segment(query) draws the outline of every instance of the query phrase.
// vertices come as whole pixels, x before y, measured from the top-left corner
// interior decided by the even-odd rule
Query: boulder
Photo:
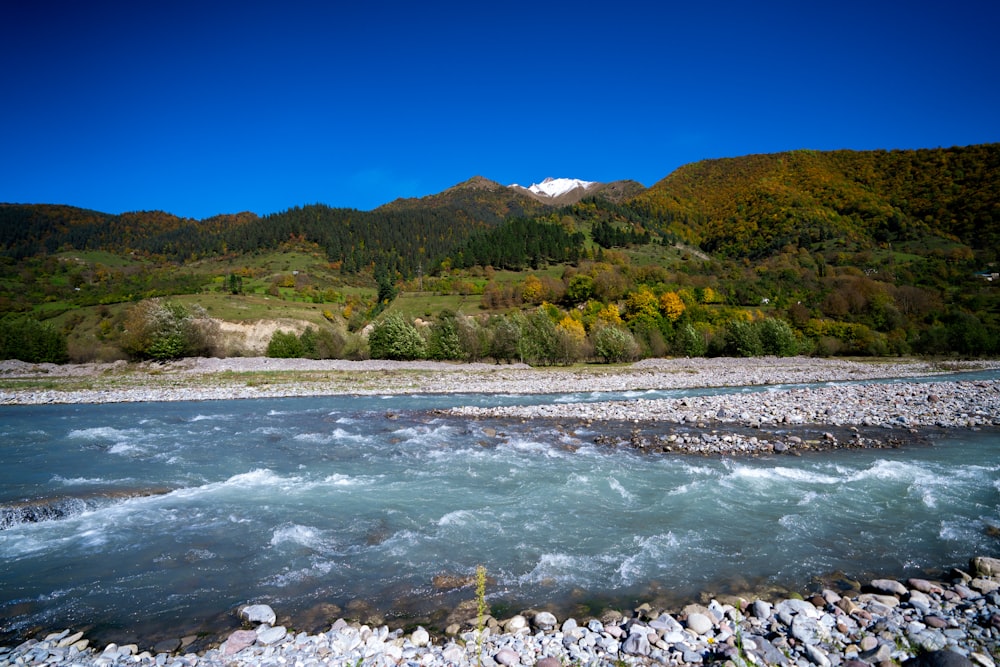
[[[239,617],[246,622],[256,624],[265,624],[272,625],[276,622],[276,617],[275,613],[269,605],[263,604],[256,604],[242,607],[239,611]]]
[[[562,664],[559,659],[550,656],[542,658],[535,663],[535,667],[562,667]]]
[[[762,600],[756,600],[752,606],[752,613],[754,617],[763,620],[770,618],[773,608],[770,603]]]
[[[520,664],[520,657],[513,649],[505,648],[497,652],[493,657],[494,661],[499,664],[508,667],[514,667]]]
[[[903,667],[974,667],[973,663],[966,657],[956,652],[946,649],[928,652],[907,660],[902,663]]]
[[[627,654],[634,655],[648,656],[651,651],[651,646],[646,635],[642,633],[631,634],[621,645],[621,651]]]
[[[257,633],[252,630],[237,630],[232,633],[222,645],[222,652],[224,656],[230,656],[252,645],[257,640]]]
[[[543,611],[534,615],[532,622],[536,629],[546,632],[552,631],[557,626],[558,622],[557,618],[551,612]]]
[[[181,639],[174,638],[157,642],[153,647],[153,652],[157,654],[164,653],[171,654],[178,650],[181,646]]]
[[[804,648],[804,652],[808,660],[819,667],[831,667],[831,661],[824,651],[812,644],[806,644]]]
[[[974,579],[969,583],[969,587],[985,595],[1000,590],[1000,583],[994,580],[981,577]]]
[[[514,634],[528,627],[528,620],[522,615],[515,615],[503,623],[504,631],[509,634]]]
[[[414,646],[421,647],[426,646],[430,641],[430,636],[427,630],[422,627],[418,627],[411,635],[410,641]]]
[[[695,612],[689,615],[686,620],[686,627],[698,635],[706,635],[712,631],[714,625],[710,617],[704,614]]]
[[[284,639],[287,633],[285,626],[266,627],[262,626],[257,631],[257,642],[262,645],[269,646],[277,643]]]
[[[821,629],[817,620],[803,615],[796,615],[793,619],[791,626],[791,634],[798,640],[807,645],[814,645],[820,643],[821,639]]]
[[[1000,575],[1000,559],[987,557],[977,557],[970,560],[970,568],[973,573],[980,576],[990,577]]]
[[[908,593],[907,588],[901,583],[892,579],[875,579],[870,582],[870,587],[879,593],[903,597]]]

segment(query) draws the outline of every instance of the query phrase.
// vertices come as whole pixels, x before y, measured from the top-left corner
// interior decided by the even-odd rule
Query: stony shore
[[[644,452],[750,456],[819,450],[897,446],[921,438],[929,428],[987,428],[1000,426],[1000,380],[878,384],[845,384],[816,388],[793,388],[681,398],[482,408],[471,406],[448,409],[447,414],[464,418],[488,419],[553,420],[569,430],[601,424],[600,444],[629,447]]]
[[[163,364],[143,363],[80,364],[76,365],[28,364],[16,361],[0,361],[0,404],[92,403],[235,399],[354,394],[419,393],[493,393],[516,394],[634,391],[834,382],[916,377],[969,370],[1000,369],[1000,361],[951,362],[944,364],[909,359],[862,361],[844,359],[770,358],[650,359],[626,366],[596,366],[565,368],[533,368],[523,365],[460,364],[439,362],[352,361],[256,358],[188,359]]]
[[[404,666],[559,667],[563,665],[701,665],[712,662],[740,667],[755,665],[838,667],[888,666],[901,663],[915,667],[995,667],[1000,651],[1000,559],[973,558],[967,571],[952,570],[944,581],[879,579],[851,592],[825,589],[806,598],[796,597],[773,601],[736,599],[689,605],[674,614],[643,605],[627,613],[609,612],[593,619],[558,619],[547,611],[529,611],[501,620],[475,614],[446,637],[434,639],[422,627],[407,633],[338,620],[326,631],[317,634],[295,633],[279,623],[271,607],[256,604],[239,610],[245,626],[229,634],[218,647],[196,654],[182,649],[188,638],[164,642],[149,651],[135,645],[92,647],[82,633],[67,630],[0,649],[1,665],[44,665],[193,667],[286,666]]]

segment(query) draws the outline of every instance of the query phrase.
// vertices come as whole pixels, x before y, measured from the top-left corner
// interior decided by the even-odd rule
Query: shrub
[[[759,356],[763,354],[763,347],[756,326],[744,319],[734,319],[729,322],[726,329],[726,353],[732,356],[745,357]]]
[[[478,323],[475,318],[464,316],[457,316],[455,322],[462,352],[462,358],[468,361],[479,361],[490,354],[490,340],[489,331]]]
[[[615,326],[604,326],[599,328],[593,336],[594,340],[594,351],[596,355],[607,363],[621,363],[635,360],[639,357],[640,351],[638,343],[629,331]]]
[[[426,355],[429,359],[446,360],[454,360],[464,358],[464,353],[455,317],[449,313],[443,313],[439,319],[431,327],[427,343]]]
[[[777,356],[793,356],[799,352],[798,342],[792,328],[783,320],[771,318],[767,318],[754,323],[760,341],[763,354]]]
[[[692,324],[688,323],[677,329],[674,340],[674,346],[677,352],[689,357],[700,357],[705,355],[708,350],[708,344],[703,334],[695,328]]]
[[[162,361],[187,356],[206,355],[213,346],[217,324],[209,318],[199,305],[189,310],[179,303],[152,299],[139,302],[127,313],[120,341],[123,350],[131,356]]]
[[[273,358],[298,358],[304,356],[304,348],[299,338],[293,333],[279,330],[274,332],[267,347],[266,356]]]
[[[0,359],[16,359],[32,363],[65,363],[68,359],[66,336],[50,325],[42,323],[32,318],[0,319]]]
[[[425,353],[425,344],[423,339],[412,324],[404,320],[400,314],[392,313],[375,323],[369,337],[369,349],[372,358],[377,359],[408,360],[424,358]]]
[[[528,363],[534,365],[551,365],[561,360],[560,343],[555,324],[545,310],[541,307],[525,317],[522,323],[518,348],[521,358]]]
[[[489,336],[488,353],[498,364],[502,362],[509,363],[516,359],[520,359],[520,348],[521,328],[518,320],[501,316],[492,316],[488,324]]]

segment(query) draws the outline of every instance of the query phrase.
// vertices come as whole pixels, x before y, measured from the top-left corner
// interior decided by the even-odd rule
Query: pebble
[[[866,667],[883,663],[901,663],[906,667],[994,667],[1000,646],[1000,595],[967,588],[957,570],[952,581],[932,582],[921,578],[887,584],[884,580],[871,581],[866,588],[884,593],[865,593],[852,597],[827,591],[807,598],[741,603],[738,608],[714,599],[706,605],[690,605],[683,610],[684,626],[670,614],[643,604],[633,616],[607,613],[602,618],[557,620],[549,611],[517,615],[498,623],[503,629],[516,628],[515,632],[484,632],[481,639],[470,625],[459,636],[434,638],[421,626],[410,634],[338,620],[325,632],[314,635],[288,633],[285,627],[260,623],[255,630],[234,630],[219,646],[199,653],[183,653],[181,639],[159,642],[150,653],[134,645],[89,647],[83,633],[68,630],[0,648],[1,666],[100,667],[354,667],[358,665],[413,667],[557,667],[564,665],[706,664],[725,659],[736,665],[750,664],[807,667]],[[970,579],[1000,583],[995,563],[973,559],[970,563]],[[880,602],[890,590],[896,606]],[[844,613],[845,601],[856,611],[849,617]],[[528,631],[528,616],[536,627],[533,635]]]

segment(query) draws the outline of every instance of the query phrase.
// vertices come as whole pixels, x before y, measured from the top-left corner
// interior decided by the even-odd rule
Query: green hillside
[[[704,161],[683,166],[632,200],[633,204],[655,217],[708,252],[734,257],[764,258],[791,244],[806,248],[836,240],[851,249],[889,244],[919,252],[933,248],[936,239],[958,241],[992,262],[1000,242],[1000,144],[945,149],[902,151],[803,151]]]
[[[77,360],[153,356],[134,335],[139,315],[170,322],[175,336],[192,334],[192,322],[260,323],[272,320],[301,333],[311,326],[319,338],[285,345],[284,351],[317,356],[361,356],[393,352],[368,349],[367,331],[394,312],[419,325],[427,349],[409,346],[407,353],[439,358],[520,358],[540,364],[674,354],[994,354],[1000,352],[1000,277],[996,277],[1000,234],[1000,144],[959,148],[909,151],[805,151],[704,161],[682,167],[647,190],[633,182],[618,182],[577,203],[557,208],[479,176],[422,199],[401,199],[369,212],[312,204],[265,216],[242,213],[192,221],[158,211],[114,215],[65,206],[0,204],[0,353],[16,357],[33,340],[66,339],[68,357]],[[237,344],[209,326],[194,342],[161,341],[155,354],[193,353],[228,354],[260,353],[262,348]]]

